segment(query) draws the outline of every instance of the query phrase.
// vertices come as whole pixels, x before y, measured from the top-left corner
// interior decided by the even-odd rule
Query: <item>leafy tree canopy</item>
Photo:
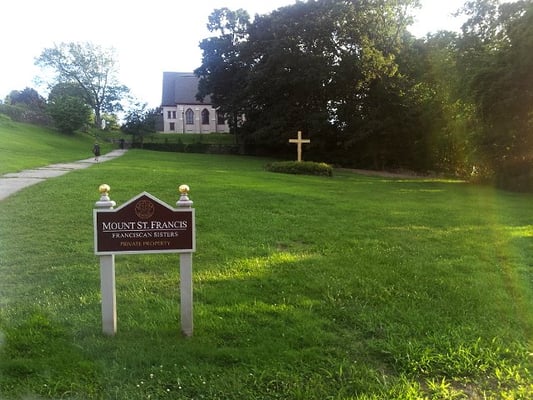
[[[43,110],[46,104],[46,100],[33,88],[27,87],[21,91],[14,90],[10,92],[6,100],[6,104],[17,105],[25,105],[31,109],[38,110]]]
[[[79,97],[65,96],[59,96],[49,103],[48,110],[53,119],[56,126],[62,133],[71,134],[81,128],[90,121],[91,110]]]
[[[71,84],[77,85],[82,93],[84,102],[91,107],[94,113],[96,126],[100,126],[103,112],[121,111],[120,99],[129,91],[127,87],[119,84],[117,77],[117,66],[113,49],[108,49],[86,42],[82,43],[62,43],[51,48],[44,49],[35,62],[39,67],[51,69],[55,74],[54,81],[51,86],[58,83]]]
[[[499,184],[508,187],[512,186],[517,177],[530,175],[531,183],[521,182],[518,186],[527,186],[533,189],[533,139],[531,135],[533,128],[533,43],[533,2],[527,1],[499,4],[494,0],[478,0],[467,2],[463,11],[470,17],[463,27],[463,36],[459,41],[458,57],[460,64],[462,77],[475,108],[478,125],[476,140],[476,145],[497,178]]]
[[[139,139],[142,147],[143,140],[145,135],[148,135],[156,132],[156,127],[157,119],[160,113],[159,109],[147,109],[147,104],[136,103],[126,114],[124,123],[121,127],[122,131],[127,134],[131,134],[134,138],[134,141],[137,137]]]
[[[411,9],[419,4],[417,0],[358,1],[323,0],[302,2],[276,10],[269,14],[256,16],[252,23],[242,10],[232,11],[225,9],[215,10],[209,19],[208,27],[220,36],[206,39],[200,45],[203,51],[202,65],[195,72],[200,78],[200,96],[210,94],[215,106],[234,116],[246,115],[246,121],[241,125],[246,141],[285,148],[288,136],[300,129],[315,136],[311,147],[336,143],[339,135],[355,137],[365,130],[372,134],[385,129],[369,125],[369,114],[376,115],[378,110],[364,109],[363,104],[373,90],[380,99],[366,105],[389,101],[388,90],[401,90],[391,82],[377,90],[376,82],[383,80],[401,79],[395,59],[403,46]],[[402,112],[399,106],[395,112]]]

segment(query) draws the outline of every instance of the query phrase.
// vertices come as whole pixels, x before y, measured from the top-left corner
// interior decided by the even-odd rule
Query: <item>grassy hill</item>
[[[533,228],[532,195],[508,193],[452,181],[395,179],[363,176],[340,170],[331,178],[268,173],[263,168],[267,160],[245,157],[166,153],[132,150],[122,157],[30,187],[0,203],[0,398],[151,399],[520,399],[533,399]],[[93,252],[92,210],[101,182],[111,185],[111,197],[119,205],[145,190],[172,206],[178,200],[177,185],[190,184],[197,220],[197,250],[193,258],[195,336],[183,339],[179,332],[179,257],[175,255],[116,256],[118,334],[113,338],[102,336],[98,259]]]
[[[91,151],[95,138],[89,134],[78,133],[74,135],[65,135],[51,129],[35,125],[13,122],[5,114],[0,114],[0,174],[43,166],[51,164],[88,158],[92,156]],[[102,147],[103,152],[110,150],[112,146],[103,142]]]

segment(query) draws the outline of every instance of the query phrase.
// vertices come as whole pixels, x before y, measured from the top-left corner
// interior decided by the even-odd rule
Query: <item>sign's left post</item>
[[[109,254],[107,255],[100,255],[100,271],[101,293],[102,323],[103,333],[111,336],[115,335],[117,331],[116,294],[115,283],[115,254]],[[100,200],[95,203],[95,209],[113,209],[116,203],[110,199],[109,195],[110,187],[106,183],[99,186]]]

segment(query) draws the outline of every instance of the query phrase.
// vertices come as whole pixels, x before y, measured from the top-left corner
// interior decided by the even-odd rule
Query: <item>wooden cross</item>
[[[297,145],[297,155],[298,159],[297,160],[298,162],[302,161],[302,144],[306,144],[311,142],[309,139],[302,139],[302,132],[298,130],[298,138],[296,139],[289,139],[290,144],[291,143],[296,143]]]

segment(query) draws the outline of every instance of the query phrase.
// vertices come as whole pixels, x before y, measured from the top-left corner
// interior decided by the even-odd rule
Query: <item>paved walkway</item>
[[[99,162],[95,161],[94,157],[69,163],[62,163],[14,173],[10,173],[0,176],[0,200],[4,199],[16,192],[27,187],[41,182],[49,178],[60,176],[75,170],[87,168],[94,164],[107,161],[123,155],[128,150],[115,150],[99,157]]]

